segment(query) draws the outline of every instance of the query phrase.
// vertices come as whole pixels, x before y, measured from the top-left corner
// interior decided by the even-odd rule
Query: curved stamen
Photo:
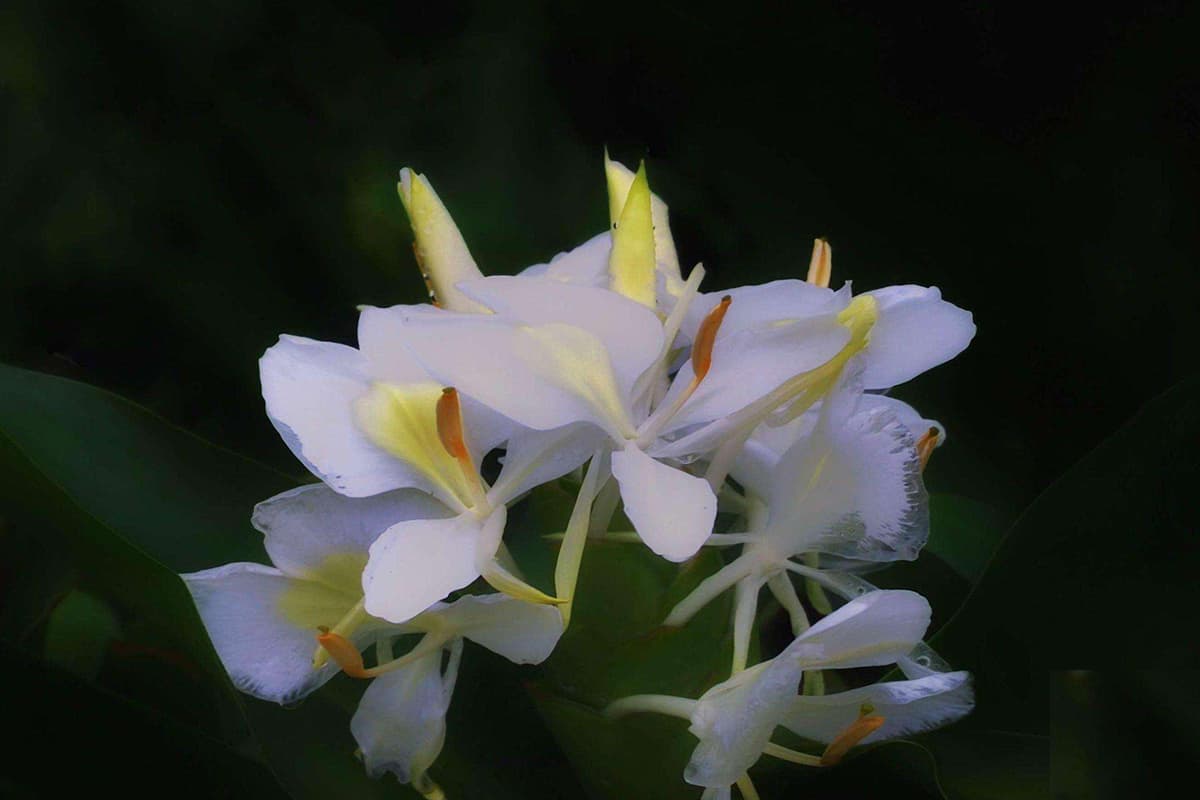
[[[490,507],[484,491],[478,469],[474,465],[465,437],[460,400],[457,391],[454,387],[446,387],[438,399],[436,407],[436,421],[438,437],[447,453],[457,461],[470,492],[473,505],[477,511],[486,512]]]
[[[820,758],[821,766],[830,766],[839,762],[849,751],[866,737],[880,728],[885,722],[885,718],[881,716],[861,716],[834,739],[828,746]]]

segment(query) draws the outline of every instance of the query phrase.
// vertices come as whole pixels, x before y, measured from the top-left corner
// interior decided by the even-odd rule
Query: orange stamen
[[[361,654],[355,646],[346,638],[325,628],[321,628],[319,633],[316,637],[318,643],[342,669],[348,676],[356,678],[367,678],[371,676],[366,672]]]
[[[885,722],[885,718],[881,716],[862,716],[849,726],[830,743],[822,755],[820,760],[822,766],[831,766],[841,761],[848,752],[870,734],[879,729]]]
[[[691,355],[694,377],[694,383],[698,384],[705,376],[711,367],[713,350],[715,338],[731,302],[732,298],[726,294],[721,300],[706,316],[700,326],[693,346]]]
[[[469,462],[470,456],[464,438],[461,407],[457,391],[453,386],[444,389],[442,395],[438,400],[436,410],[436,419],[438,435],[443,446],[450,455],[461,462],[465,461]]]
[[[939,436],[938,429],[931,427],[927,432],[920,437],[916,444],[916,449],[918,456],[921,470],[924,471],[931,456],[939,441]]]
[[[813,251],[810,260],[810,264],[806,281],[811,284],[823,288],[828,288],[831,279],[832,267],[832,249],[830,244],[823,238],[814,239]]]

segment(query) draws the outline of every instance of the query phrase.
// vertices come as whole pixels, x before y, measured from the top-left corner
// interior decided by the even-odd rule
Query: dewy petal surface
[[[269,417],[289,448],[313,473],[339,492],[354,497],[363,497],[394,489],[412,486],[419,478],[407,467],[375,446],[359,429],[355,421],[354,402],[369,390],[371,378],[366,359],[353,347],[283,335],[278,344],[268,349],[260,361],[262,388]]]
[[[960,671],[936,674],[914,680],[883,682],[844,692],[820,696],[799,696],[792,699],[789,712],[780,723],[801,737],[827,743],[832,741],[861,715],[864,706],[870,707],[870,715],[883,716],[884,725],[863,739],[863,744],[921,732],[945,725],[966,715],[974,707],[969,673]]]
[[[346,498],[323,484],[311,484],[284,492],[256,505],[252,517],[254,527],[265,534],[265,547],[273,563],[288,576],[317,581],[351,596],[361,594],[361,571],[367,560],[368,549],[381,533],[397,523],[405,520],[447,517],[451,513],[445,506],[425,493],[414,490],[400,490],[363,498]]]
[[[320,583],[292,578],[275,569],[258,564],[237,563],[183,576],[219,657],[237,688],[260,699],[286,704],[297,701],[330,679],[338,670],[333,664],[314,670],[312,663],[317,625],[333,625],[354,606],[359,598],[335,591]]]
[[[656,553],[672,561],[683,561],[695,554],[712,532],[716,514],[716,497],[706,481],[653,459],[636,447],[629,446],[612,454],[612,472],[619,484],[626,512],[643,541]]]
[[[965,350],[974,336],[976,330],[971,313],[941,299],[940,289],[903,284],[865,293],[876,299],[878,318],[872,331],[870,345],[866,351],[866,367],[863,380],[866,389],[884,389],[905,382],[927,370],[946,362]]]
[[[369,560],[361,578],[367,613],[397,623],[406,621],[457,589],[465,587],[481,575],[476,558],[477,544],[482,531],[481,521],[471,512],[447,519],[411,520],[394,525],[382,534],[370,548]]]

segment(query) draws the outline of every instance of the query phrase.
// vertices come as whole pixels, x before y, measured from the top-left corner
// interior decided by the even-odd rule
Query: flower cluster
[[[274,567],[242,562],[184,576],[222,662],[240,690],[275,703],[295,703],[339,672],[371,682],[350,725],[369,773],[390,772],[431,798],[442,794],[427,772],[439,753],[464,638],[524,665],[547,659],[570,622],[577,578],[589,538],[604,537],[619,506],[646,547],[666,560],[684,563],[704,547],[729,548],[730,558],[670,612],[663,624],[680,627],[715,597],[733,591],[731,677],[694,699],[649,694],[616,699],[608,715],[650,711],[685,717],[699,742],[683,777],[710,798],[757,797],[747,771],[763,754],[811,766],[831,765],[857,744],[927,729],[965,715],[972,705],[969,675],[950,670],[922,641],[930,619],[929,604],[915,592],[878,590],[855,574],[879,563],[916,557],[927,537],[928,515],[922,470],[945,430],[884,392],[959,354],[975,333],[970,313],[942,300],[938,289],[904,285],[859,294],[830,288],[831,247],[817,240],[806,278],[704,294],[702,266],[681,273],[664,203],[649,188],[644,167],[635,173],[605,157],[611,228],[573,250],[515,276],[483,276],[443,203],[423,176],[404,169],[399,187],[432,303],[361,309],[357,348],[285,335],[260,360],[267,415],[295,455],[321,480],[261,502],[252,515]],[[528,583],[504,542],[507,510],[535,488],[577,471],[582,480],[559,551],[551,594]],[[790,616],[794,640],[770,660],[747,664],[759,593],[765,585]],[[896,664],[906,678],[826,694],[825,670]],[[786,748],[770,740],[779,725],[814,743],[814,754]],[[486,455],[503,451],[492,481],[480,471]],[[715,533],[718,506],[737,521]]]

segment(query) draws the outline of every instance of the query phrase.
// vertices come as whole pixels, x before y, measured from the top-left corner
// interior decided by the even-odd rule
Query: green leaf
[[[103,600],[85,592],[71,591],[50,615],[45,636],[44,653],[47,661],[85,678],[94,678],[99,672],[110,643],[121,635],[120,624],[114,612]]]
[[[979,580],[1007,528],[1004,516],[985,504],[972,499],[951,494],[933,493],[930,497],[930,535],[922,555],[934,554],[972,586]]]

